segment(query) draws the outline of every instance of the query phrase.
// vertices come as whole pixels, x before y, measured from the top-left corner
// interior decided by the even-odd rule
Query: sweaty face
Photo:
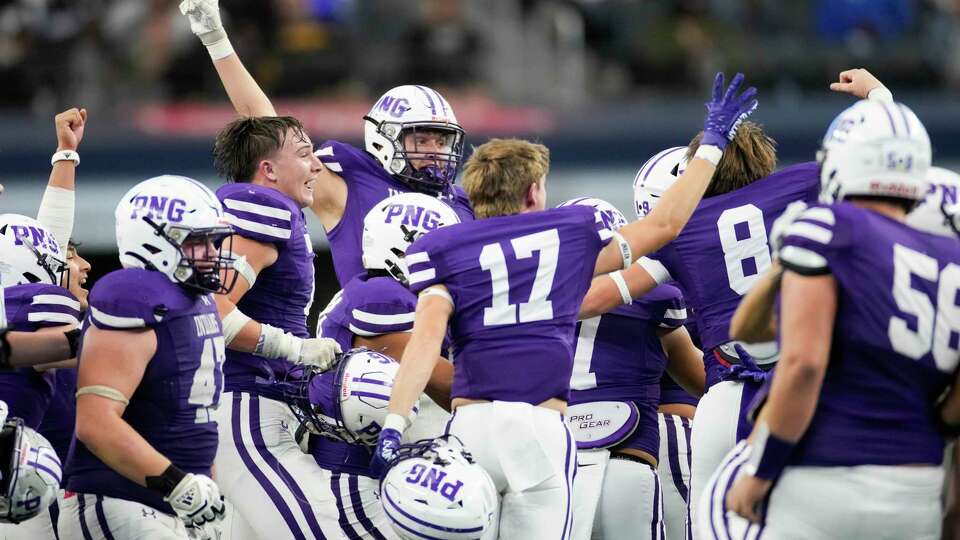
[[[88,306],[87,298],[88,294],[88,290],[84,288],[91,265],[83,258],[79,255],[75,247],[68,248],[66,261],[69,272],[64,274],[64,281],[67,282],[60,285],[68,289],[80,302],[82,311],[86,310]]]
[[[426,129],[413,131],[404,134],[403,143],[411,165],[418,170],[431,165],[441,167],[445,164],[445,160],[441,161],[436,157],[451,153],[455,138],[454,134],[438,130],[430,130]]]
[[[283,146],[268,160],[272,179],[276,180],[275,188],[295,200],[301,208],[310,206],[313,202],[314,194],[313,188],[323,168],[322,162],[313,154],[313,144],[306,134],[291,130],[286,135]]]
[[[213,239],[207,236],[199,237],[188,237],[180,247],[185,257],[193,260],[195,268],[202,273],[211,273],[215,268],[216,264],[215,260],[219,253],[219,249],[214,244]]]

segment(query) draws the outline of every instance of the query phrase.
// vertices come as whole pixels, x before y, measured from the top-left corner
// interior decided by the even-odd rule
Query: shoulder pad
[[[838,243],[835,238],[837,229],[838,217],[844,214],[842,205],[815,205],[805,210],[786,230],[779,256],[784,266],[796,272],[807,275],[815,275],[829,273],[829,257],[836,248]]]
[[[289,197],[274,189],[250,183],[235,183],[225,185],[218,189],[217,195],[223,204],[226,215],[237,234],[250,239],[266,243],[284,242],[290,239],[294,222],[300,218],[301,210]]]
[[[7,322],[11,329],[27,331],[50,326],[57,326],[67,324],[79,324],[80,314],[80,304],[76,297],[66,289],[58,286],[47,284],[26,284],[3,288],[7,318]]]
[[[89,295],[89,303],[90,319],[93,325],[101,329],[114,330],[153,327],[160,323],[170,312],[185,309],[193,305],[194,299],[186,290],[170,281],[167,276],[159,272],[140,269],[123,269],[109,274],[98,280]]]
[[[314,153],[318,158],[331,171],[338,174],[343,173],[345,169],[356,167],[364,163],[372,162],[377,168],[381,166],[365,151],[348,144],[337,141],[326,141],[318,147]]]
[[[417,301],[416,296],[391,277],[381,277],[358,283],[348,293],[351,299],[349,317],[350,332],[362,336],[370,336],[387,334],[412,330]]]
[[[432,285],[442,282],[438,277],[438,264],[443,250],[436,246],[451,246],[446,236],[453,230],[459,229],[461,225],[452,225],[437,229],[415,240],[407,250],[405,254],[404,260],[408,269],[407,276],[410,291],[415,295]]]

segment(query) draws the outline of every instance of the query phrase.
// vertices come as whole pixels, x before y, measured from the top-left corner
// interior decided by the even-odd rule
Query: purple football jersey
[[[960,244],[957,239],[925,233],[874,212],[844,203],[811,207],[787,230],[780,256],[785,268],[806,275],[831,273],[837,282],[838,305],[828,366],[814,418],[792,457],[795,464],[817,466],[936,464],[942,463],[944,442],[934,423],[934,406],[940,395],[952,383],[960,352]]]
[[[363,150],[337,141],[327,141],[320,146],[316,154],[326,167],[343,178],[347,185],[348,195],[343,214],[338,224],[327,232],[337,277],[341,287],[364,271],[362,260],[363,217],[379,202],[394,195],[413,191],[409,186],[390,175],[376,159]],[[461,187],[454,185],[448,194],[443,194],[439,197],[454,209],[462,222],[472,221],[474,216],[469,200]]]
[[[574,334],[579,307],[592,279],[597,255],[613,234],[604,227],[601,214],[589,206],[571,206],[538,212],[493,218],[449,226],[433,231],[414,242],[406,254],[411,289],[415,294],[434,284],[445,284],[454,301],[455,307],[450,326],[455,365],[452,397],[525,402],[537,404],[554,397],[567,400],[572,369]]]
[[[697,406],[700,400],[689,393],[672,378],[669,373],[664,372],[660,381],[660,405],[675,404],[683,404]]]
[[[217,194],[237,234],[255,241],[272,245],[279,251],[276,262],[260,272],[252,288],[242,297],[237,306],[244,314],[261,323],[269,324],[301,338],[310,338],[306,323],[314,292],[314,255],[303,212],[293,200],[275,189],[248,183],[235,183],[225,185],[218,189]],[[256,377],[269,379],[280,377],[289,368],[289,362],[282,359],[269,359],[249,353],[227,349],[227,362],[224,368],[227,391],[244,391],[257,393]]]
[[[621,447],[637,448],[657,456],[659,449],[659,431],[656,413],[660,398],[660,379],[666,367],[667,359],[657,332],[659,328],[676,328],[682,325],[686,317],[684,302],[679,290],[669,285],[661,285],[643,297],[601,316],[580,321],[577,326],[573,374],[570,381],[570,404],[598,401],[627,401],[635,403],[640,414],[640,422],[636,431]]]
[[[812,203],[817,201],[820,187],[819,167],[811,162],[788,167],[740,189],[705,199],[701,202],[679,236],[654,255],[682,287],[688,307],[694,309],[704,352],[708,387],[718,382],[724,370],[712,353],[712,349],[730,340],[729,324],[742,296],[748,292],[771,264],[767,236],[773,223],[791,201],[803,200]]]
[[[361,274],[350,281],[328,306],[328,310],[321,314],[318,321],[318,336],[335,339],[345,352],[354,347],[353,342],[354,336],[369,337],[400,332],[412,331],[417,299],[415,295],[393,278],[388,276],[371,277],[366,274]]]
[[[75,428],[76,410],[77,369],[56,369],[54,376],[54,393],[37,431],[49,441],[62,461],[66,459]]]
[[[224,342],[220,320],[212,296],[196,294],[173,283],[162,273],[140,269],[125,269],[110,273],[98,281],[90,293],[87,323],[103,330],[123,330],[150,328],[156,333],[157,347],[122,418],[160,453],[186,472],[210,475],[218,440],[217,424],[212,419],[212,410],[218,406],[223,383]],[[67,490],[102,495],[135,501],[172,514],[170,506],[156,493],[138,485],[112,470],[75,438],[66,464]]]
[[[54,285],[42,284],[25,284],[3,288],[8,329],[16,331],[32,332],[44,328],[79,323],[80,303],[68,290]],[[8,404],[10,416],[23,418],[26,426],[37,429],[53,397],[55,389],[55,376],[54,371],[38,372],[33,367],[0,371],[0,398]]]

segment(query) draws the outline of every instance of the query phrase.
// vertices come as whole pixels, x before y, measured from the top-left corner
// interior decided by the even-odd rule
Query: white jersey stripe
[[[831,226],[835,224],[835,216],[830,208],[822,207],[814,207],[816,208],[811,208],[803,212],[798,219],[807,219],[817,221]]]
[[[409,254],[405,256],[405,260],[408,266],[415,264],[429,262],[430,260],[428,252],[423,251]]]
[[[227,208],[272,218],[282,219],[289,222],[292,215],[291,211],[287,210],[245,201],[236,200],[228,198],[224,200],[224,204]]]
[[[330,170],[337,173],[343,172],[343,166],[336,162],[324,162],[324,166],[328,168]]]
[[[60,295],[38,295],[34,296],[31,303],[32,305],[49,304],[66,306],[79,311],[81,307],[79,301]]]
[[[413,323],[416,313],[412,312],[389,315],[378,314],[366,312],[358,309],[352,309],[352,316],[359,321],[371,324],[380,325],[393,325]]]
[[[783,248],[780,254],[780,259],[789,264],[793,264],[800,267],[812,269],[822,269],[828,267],[828,261],[821,255],[815,252],[801,247],[791,245]]]
[[[281,239],[289,239],[291,236],[291,230],[268,225],[262,224],[240,218],[230,212],[226,212],[229,222],[238,228],[252,232],[274,237]]]
[[[664,314],[664,318],[671,319],[687,319],[687,311],[684,307],[680,309],[669,309],[665,310]]]
[[[808,222],[799,221],[792,224],[788,229],[786,234],[789,236],[798,236],[823,244],[828,244],[832,239],[833,234],[831,230]]]
[[[348,324],[349,328],[352,333],[359,336],[366,337],[373,337],[383,334],[372,332],[359,328],[352,324]]]
[[[33,322],[44,322],[68,324],[79,324],[79,320],[74,316],[70,314],[55,312],[32,312],[28,314],[28,321]]]
[[[431,268],[419,271],[409,274],[408,279],[409,283],[412,285],[432,279],[436,278],[436,272],[434,268]]]
[[[110,315],[101,311],[94,306],[90,306],[90,315],[96,320],[108,326],[119,328],[138,328],[146,326],[144,319],[136,317],[126,317]]]

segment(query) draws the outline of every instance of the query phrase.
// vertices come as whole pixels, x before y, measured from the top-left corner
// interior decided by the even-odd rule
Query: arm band
[[[891,103],[894,101],[891,91],[882,85],[872,89],[868,92],[867,99],[881,101]]]
[[[450,304],[454,306],[456,305],[452,297],[448,291],[441,289],[437,287],[429,287],[419,293],[419,297],[436,296],[443,298],[450,302]]]
[[[617,231],[612,231],[612,237],[617,242],[619,251],[622,258],[623,264],[622,269],[625,270],[629,268],[634,259],[632,249],[626,239]]]
[[[695,153],[694,157],[703,159],[711,163],[716,167],[721,159],[723,152],[719,147],[712,145],[700,145]]]
[[[621,271],[616,271],[608,274],[616,285],[621,296],[623,304],[630,304],[633,300]]]
[[[37,214],[37,220],[42,224],[53,234],[64,257],[67,251],[68,243],[72,235],[75,211],[75,190],[56,187],[48,185],[44,192]]]
[[[72,161],[76,167],[80,162],[79,154],[74,150],[62,150],[54,153],[51,158],[51,166],[61,161]]]
[[[258,275],[257,273],[249,263],[245,255],[240,255],[230,252],[225,254],[225,256],[234,258],[233,265],[233,269],[246,280],[251,288],[252,288],[257,279]]]
[[[222,330],[223,332],[225,345],[229,345],[236,337],[242,329],[251,319],[240,311],[239,308],[236,308],[222,319]]]
[[[760,479],[773,480],[777,478],[786,466],[796,444],[782,439],[771,433],[769,427],[766,422],[761,422],[757,426],[751,446],[751,454],[747,464],[752,475]]]
[[[171,463],[160,476],[145,476],[145,484],[147,488],[165,497],[167,497],[186,476],[186,473]]]
[[[673,279],[666,267],[659,261],[645,257],[640,257],[637,262],[655,281],[659,285],[673,280]]]
[[[129,400],[119,391],[110,387],[102,385],[90,385],[78,389],[76,393],[76,397],[87,394],[97,395],[97,396],[121,403],[125,406],[129,404]]]

